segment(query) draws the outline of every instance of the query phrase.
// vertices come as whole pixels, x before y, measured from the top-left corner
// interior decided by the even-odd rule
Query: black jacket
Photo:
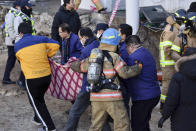
[[[167,97],[162,113],[163,117],[167,119],[167,118],[171,117],[171,127],[172,131],[196,131],[196,66],[195,68],[196,62],[196,55],[190,55],[192,56],[187,56],[183,57],[177,61],[176,66],[176,68],[178,72],[174,74],[170,84],[168,92]]]
[[[76,34],[78,34],[78,32],[81,26],[81,21],[80,21],[78,13],[75,11],[71,11],[73,12],[66,10],[64,6],[61,6],[59,9],[59,10],[56,14],[53,21],[52,28],[52,37],[53,39],[58,41],[61,42],[61,39],[58,32],[58,29],[61,24],[66,23],[71,27],[71,31]]]

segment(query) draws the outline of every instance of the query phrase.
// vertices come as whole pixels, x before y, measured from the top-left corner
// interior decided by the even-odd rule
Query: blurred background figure
[[[168,90],[167,97],[166,101],[163,107],[161,120],[160,119],[157,127],[162,128],[163,124],[166,119],[171,118],[171,130],[174,131],[186,131],[184,130],[191,131],[195,131],[196,127],[196,102],[195,104],[196,98],[196,70],[195,66],[196,62],[196,48],[188,48],[185,53],[184,56],[179,59],[176,63],[175,68],[177,72],[173,76]]]

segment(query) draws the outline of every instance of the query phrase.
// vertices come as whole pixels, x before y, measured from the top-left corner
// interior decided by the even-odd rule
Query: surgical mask
[[[85,45],[85,41],[86,42],[85,38],[82,38],[80,41],[84,48]]]
[[[97,35],[97,38],[99,38],[101,37],[101,34],[97,33],[96,37]]]

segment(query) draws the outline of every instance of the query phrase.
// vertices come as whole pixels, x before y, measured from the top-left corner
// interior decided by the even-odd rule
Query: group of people
[[[161,35],[160,42],[160,63],[163,75],[162,76],[162,86],[160,110],[161,110],[162,116],[159,122],[158,127],[162,128],[164,121],[170,117],[171,117],[171,131],[182,131],[186,130],[188,131],[192,131],[196,130],[196,118],[194,117],[196,114],[196,106],[195,102],[196,98],[195,87],[195,68],[194,68],[196,44],[196,2],[192,2],[188,10],[180,9],[176,11],[174,15],[170,16],[166,20],[168,24],[165,29]]]
[[[168,24],[162,34],[160,42],[160,61],[163,72],[163,88],[161,93],[157,77],[156,63],[151,53],[145,48],[137,35],[132,35],[132,27],[127,24],[122,24],[117,28],[111,28],[105,23],[98,23],[94,32],[88,27],[81,27],[81,24],[78,13],[74,10],[75,6],[73,0],[64,0],[64,3],[56,14],[52,26],[52,39],[44,36],[36,36],[31,17],[32,8],[28,0],[16,1],[6,16],[6,39],[9,43],[8,48],[8,60],[6,68],[8,76],[4,75],[3,84],[10,84],[14,83],[9,77],[10,70],[13,66],[17,57],[22,69],[21,73],[24,77],[21,85],[24,85],[27,92],[30,103],[34,111],[34,116],[31,121],[37,125],[42,125],[44,128],[38,128],[38,131],[56,131],[56,128],[45,103],[44,95],[47,90],[51,80],[51,71],[48,59],[54,56],[59,49],[61,53],[61,64],[63,65],[67,63],[72,56],[78,59],[70,64],[73,71],[83,73],[83,80],[81,90],[77,96],[69,112],[64,131],[76,131],[80,117],[90,104],[92,109],[92,114],[90,131],[112,131],[109,122],[113,122],[115,131],[129,131],[131,126],[131,131],[150,131],[150,127],[149,123],[152,111],[161,98],[161,110],[162,116],[158,123],[158,127],[162,128],[164,121],[171,116],[172,120],[171,127],[172,131],[185,131],[183,130],[193,131],[196,129],[195,125],[196,121],[195,117],[195,90],[194,86],[195,82],[194,66],[196,49],[191,47],[196,47],[196,19],[195,2],[192,3],[188,12],[181,9],[167,19]],[[95,62],[102,65],[100,78],[95,90],[88,90],[89,85],[88,76],[90,65],[90,61],[97,56],[92,52],[95,50],[102,52],[103,60]],[[17,17],[22,18],[19,23],[15,24]],[[177,73],[174,74],[174,65],[176,65]],[[132,102],[131,111],[129,106],[130,98]],[[10,67],[9,59],[12,59],[12,67]],[[168,86],[170,91],[167,92]],[[9,22],[7,20],[10,16]]]

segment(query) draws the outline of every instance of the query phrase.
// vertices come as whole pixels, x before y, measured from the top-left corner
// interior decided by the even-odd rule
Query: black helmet
[[[196,22],[196,12],[189,12],[188,15],[188,20],[194,22]]]
[[[186,10],[182,9],[178,9],[180,10],[177,10],[173,16],[174,22],[175,20],[177,24],[178,23],[180,25],[185,22],[187,18],[187,14]]]

